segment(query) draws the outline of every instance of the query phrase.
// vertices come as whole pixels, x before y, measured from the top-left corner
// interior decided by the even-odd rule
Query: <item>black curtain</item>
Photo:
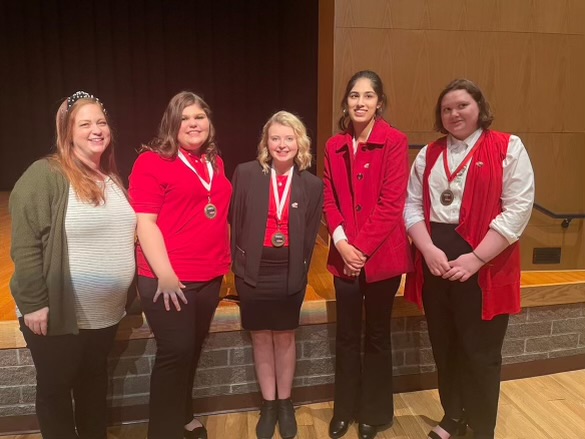
[[[123,178],[128,175],[140,144],[149,141],[155,134],[168,99],[181,90],[190,90],[201,95],[211,106],[219,144],[229,177],[238,163],[254,159],[261,128],[272,112],[284,109],[298,114],[308,127],[311,138],[316,140],[318,0],[220,0],[198,1],[143,0],[0,0],[0,190],[9,190],[29,164],[53,150],[55,112],[62,99],[80,89],[98,96],[112,117],[117,160]]]

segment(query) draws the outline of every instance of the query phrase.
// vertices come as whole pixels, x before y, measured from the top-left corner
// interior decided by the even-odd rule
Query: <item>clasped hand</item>
[[[446,254],[434,245],[423,255],[430,272],[435,276],[440,276],[451,281],[456,281],[465,282],[478,271],[482,267],[483,263],[471,253],[466,253],[451,261],[448,260]]]
[[[338,242],[336,246],[344,262],[344,266],[343,271],[345,275],[354,277],[358,277],[367,259],[365,255],[358,249],[352,245],[345,240],[341,240],[343,241]]]

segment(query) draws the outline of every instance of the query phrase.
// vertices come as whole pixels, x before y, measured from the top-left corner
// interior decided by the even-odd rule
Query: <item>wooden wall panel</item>
[[[336,0],[336,27],[412,29],[461,30],[477,30],[491,32],[514,32],[576,34],[585,35],[585,2],[580,0],[410,0]]]
[[[384,82],[389,101],[387,117],[393,125],[407,134],[411,144],[425,144],[439,136],[433,129],[433,110],[438,93],[448,82],[457,77],[466,77],[478,83],[487,95],[496,116],[493,128],[519,135],[528,149],[536,174],[536,198],[539,203],[556,212],[585,213],[585,80],[585,0],[335,0],[333,111],[330,121],[331,131],[335,133],[340,101],[347,79],[358,70],[370,69],[379,73]],[[535,213],[523,239],[523,263],[530,263],[534,246],[563,246],[563,265],[547,268],[568,268],[585,267],[585,233],[583,221],[574,221],[568,231],[560,229],[560,220],[539,221]],[[417,152],[410,151],[411,161]]]
[[[362,69],[372,69],[380,74],[384,82],[389,101],[389,119],[398,127],[406,131],[432,131],[434,106],[439,92],[451,80],[457,77],[466,77],[475,81],[482,87],[493,107],[498,129],[506,131],[539,132],[583,132],[585,120],[585,56],[576,54],[585,54],[585,40],[584,36],[465,32],[464,38],[457,31],[420,31],[381,29],[337,29],[335,40],[335,71],[333,101],[335,110],[339,111],[339,104],[346,83],[353,73]]]
[[[517,133],[522,139],[528,151],[535,171],[536,201],[550,210],[561,213],[585,213],[585,133]]]

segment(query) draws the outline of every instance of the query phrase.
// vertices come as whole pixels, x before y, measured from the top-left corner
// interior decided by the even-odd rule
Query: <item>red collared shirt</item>
[[[211,202],[216,206],[217,216],[213,219],[208,219],[203,212],[208,202],[208,193],[195,173],[178,158],[166,159],[153,152],[145,152],[140,155],[134,165],[130,178],[129,193],[132,205],[136,213],[149,213],[157,215],[157,224],[162,233],[169,258],[173,269],[181,281],[206,281],[225,274],[229,271],[231,261],[229,241],[229,231],[227,219],[232,189],[231,184],[225,175],[223,161],[217,156],[211,191]],[[137,262],[139,275],[156,278],[140,246],[137,247]]]
[[[273,193],[273,187],[271,183],[269,186],[269,204],[264,243],[264,247],[272,247],[272,237],[274,233],[279,232],[283,233],[285,235],[286,239],[284,247],[289,247],[289,213],[290,195],[291,191],[289,191],[284,207],[280,221],[277,219],[277,208]],[[287,179],[287,175],[276,176],[279,197],[283,196],[285,186]]]

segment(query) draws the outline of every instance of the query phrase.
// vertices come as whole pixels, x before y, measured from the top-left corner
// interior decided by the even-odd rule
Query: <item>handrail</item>
[[[539,204],[535,202],[532,208],[554,219],[562,219],[561,228],[567,229],[573,219],[585,219],[585,214],[581,213],[555,213]]]

